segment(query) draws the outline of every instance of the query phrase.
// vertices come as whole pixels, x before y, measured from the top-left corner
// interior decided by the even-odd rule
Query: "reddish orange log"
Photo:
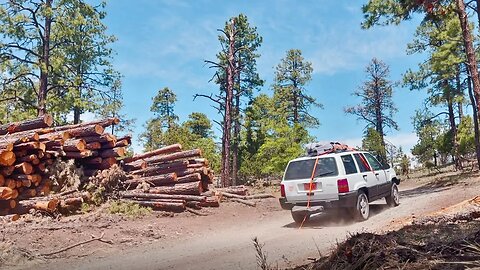
[[[0,187],[0,200],[8,200],[13,199],[13,193],[14,193],[12,188],[6,187]]]
[[[219,199],[215,196],[211,196],[213,197],[207,197],[206,201],[205,202],[201,202],[198,204],[202,207],[219,207],[220,203],[219,204]]]
[[[84,140],[80,139],[69,139],[64,142],[62,149],[66,152],[80,152],[86,149],[86,143]]]
[[[178,177],[177,180],[178,183],[183,183],[194,182],[201,181],[201,177],[202,178],[200,173],[192,173],[194,174],[185,175],[181,177]]]
[[[147,176],[166,173],[169,173],[177,171],[181,171],[187,169],[188,163],[188,161],[184,160],[161,164],[156,164],[150,167],[143,169],[132,171],[129,173],[136,175]]]
[[[37,118],[20,122],[18,122],[2,125],[0,127],[0,135],[4,135],[8,133],[12,133],[30,130],[47,127],[51,126],[53,123],[53,118],[50,114],[45,114],[45,115]]]
[[[16,172],[20,174],[32,174],[34,172],[34,168],[33,167],[30,163],[26,162],[21,162],[23,163],[16,164],[14,167]]]
[[[169,173],[171,174],[166,174],[147,177],[133,178],[135,179],[126,180],[125,183],[127,185],[131,185],[135,186],[140,183],[145,182],[154,185],[159,185],[174,184],[177,179],[177,177],[175,173]]]
[[[91,143],[87,143],[86,148],[86,149],[91,150],[97,150],[102,148],[102,144],[99,142],[89,142]]]
[[[123,157],[126,155],[126,151],[125,148],[121,147],[118,148],[106,149],[99,151],[99,153],[102,158],[119,157]]]
[[[198,182],[182,183],[177,184],[169,186],[160,186],[152,188],[149,189],[149,193],[169,194],[188,195],[199,195],[203,192],[201,183],[199,180]]]
[[[104,129],[101,125],[96,124],[92,125],[84,126],[72,129],[68,129],[68,131],[72,137],[83,137],[99,135],[103,134],[104,130]]]
[[[5,166],[10,166],[14,164],[16,159],[14,152],[10,151],[6,151],[0,150],[0,165]]]
[[[183,159],[201,156],[202,154],[200,149],[195,149],[193,150],[185,151],[181,152],[178,152],[171,154],[161,156],[157,156],[151,157],[144,160],[149,164],[153,164],[155,163],[166,162],[181,159]]]
[[[90,150],[84,150],[81,152],[65,152],[63,156],[67,158],[76,159],[81,159],[89,157],[94,156],[94,152]]]
[[[125,163],[131,163],[131,162],[155,156],[167,154],[177,152],[182,150],[182,146],[179,144],[173,144],[153,151],[147,152],[143,154],[136,155],[132,157],[126,158],[124,160]]]
[[[120,192],[120,196],[123,198],[133,198],[154,199],[164,199],[177,200],[194,201],[203,202],[201,201],[206,201],[206,196],[184,195],[159,194],[151,193],[141,193],[134,191],[128,191],[124,192]]]
[[[4,167],[0,167],[0,174],[4,176],[9,176],[13,173],[14,169],[14,166],[8,166]]]
[[[109,142],[111,141],[116,142],[116,138],[114,135],[107,133],[105,133],[99,136],[97,134],[96,136],[92,136],[80,137],[87,143],[97,142],[102,143]]]

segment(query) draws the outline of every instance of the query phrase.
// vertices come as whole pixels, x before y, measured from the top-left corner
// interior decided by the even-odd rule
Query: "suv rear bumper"
[[[314,201],[310,202],[310,206],[322,206],[325,208],[350,208],[356,206],[357,198],[357,191],[351,191],[353,192],[343,193],[339,194],[339,199],[331,201]],[[294,202],[296,203],[288,202],[284,196],[278,199],[283,210],[291,210],[295,206],[307,206],[307,202]]]

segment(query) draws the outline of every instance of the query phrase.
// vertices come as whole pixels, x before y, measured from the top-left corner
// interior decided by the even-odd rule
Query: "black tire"
[[[305,223],[309,221],[310,217],[310,214],[307,214],[303,212],[291,211],[291,213],[292,217],[295,222],[295,223],[300,224],[303,222],[304,222],[304,218],[305,219]]]
[[[394,183],[392,183],[390,194],[386,197],[385,196],[386,201],[389,206],[394,207],[398,206],[400,204],[399,199],[399,195],[398,186]]]
[[[369,203],[368,196],[363,191],[359,191],[357,196],[357,200],[356,205],[354,209],[354,218],[358,221],[364,221],[368,219],[369,217]]]

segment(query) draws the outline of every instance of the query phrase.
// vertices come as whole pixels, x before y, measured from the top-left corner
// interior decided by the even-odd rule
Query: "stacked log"
[[[151,207],[156,210],[179,212],[183,211],[187,208],[199,209],[202,207],[219,207],[219,199],[215,196],[200,196],[203,192],[208,190],[208,186],[213,182],[213,171],[209,166],[208,160],[204,159],[200,150],[196,149],[183,151],[181,144],[173,144],[150,152],[123,159],[123,166],[125,170],[129,172],[130,179],[125,182],[129,189],[142,188],[136,190],[120,193],[125,200],[137,202],[141,205]],[[144,183],[148,184],[149,188],[145,189]]]
[[[52,165],[57,157],[66,160],[74,160],[77,166],[83,166],[87,176],[94,174],[98,170],[107,169],[117,163],[117,159],[126,156],[126,148],[131,142],[130,136],[122,137],[119,142],[115,136],[104,132],[105,128],[119,123],[119,119],[112,118],[72,125],[67,125],[52,127],[53,120],[50,114],[30,120],[0,125],[0,214],[23,213],[25,209],[36,209],[49,212],[52,206],[60,207],[60,203],[54,203],[51,198],[47,202],[39,203],[21,202],[34,197],[49,195],[52,185],[47,170],[48,165]]]

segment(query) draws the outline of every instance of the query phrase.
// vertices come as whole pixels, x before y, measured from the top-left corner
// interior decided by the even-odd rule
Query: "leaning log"
[[[43,116],[33,119],[20,122],[11,123],[3,125],[0,126],[0,135],[5,135],[5,134],[18,132],[37,129],[40,128],[50,127],[53,123],[53,117],[48,114],[43,115]]]
[[[193,149],[195,150],[183,151],[161,156],[156,156],[145,159],[148,165],[149,164],[172,161],[174,160],[183,159],[202,156],[202,154],[200,149]]]
[[[203,192],[202,187],[200,180],[199,182],[182,183],[169,186],[160,186],[152,188],[149,189],[149,193],[171,194],[186,195],[199,195]]]
[[[173,153],[176,152],[181,151],[182,147],[180,144],[174,144],[156,150],[137,155],[133,156],[134,157],[125,158],[124,161],[126,163],[131,163],[131,162],[155,156]]]

